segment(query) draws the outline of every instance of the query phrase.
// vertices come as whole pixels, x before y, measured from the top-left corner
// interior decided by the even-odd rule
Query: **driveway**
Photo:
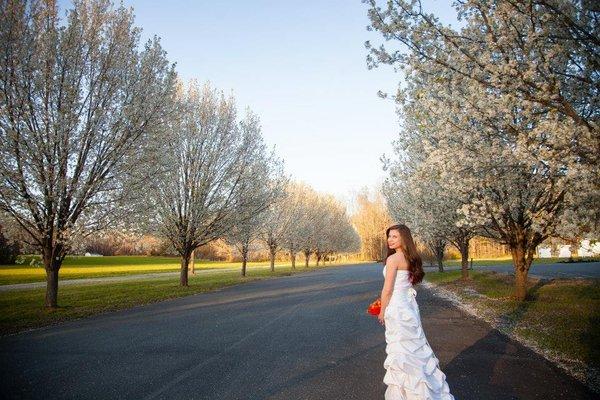
[[[315,271],[311,273],[260,281],[102,315],[0,338],[0,398],[39,399],[297,399],[360,400],[383,399],[386,386],[382,382],[384,374],[385,343],[383,326],[365,312],[367,305],[379,295],[383,279],[380,264],[364,264]],[[573,399],[597,399],[581,384],[541,357],[501,334],[482,321],[466,314],[424,288],[419,288],[417,297],[425,331],[456,400]]]

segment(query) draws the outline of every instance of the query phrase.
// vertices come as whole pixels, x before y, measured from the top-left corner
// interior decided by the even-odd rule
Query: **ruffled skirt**
[[[422,328],[418,306],[415,297],[416,293],[412,288],[400,295],[394,294],[384,314],[385,326],[386,350],[387,356],[384,362],[384,367],[386,371],[383,381],[388,387],[385,393],[385,400],[455,400],[450,393],[445,374],[439,368],[439,361],[435,356],[426,338]]]

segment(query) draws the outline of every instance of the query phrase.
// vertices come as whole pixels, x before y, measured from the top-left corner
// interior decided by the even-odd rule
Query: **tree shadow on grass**
[[[587,329],[582,332],[581,333],[578,338],[588,351],[587,356],[585,361],[587,365],[585,373],[586,382],[600,392],[600,313],[598,309],[595,309],[588,320]],[[600,291],[600,280],[595,280],[592,284],[593,295],[590,295],[597,299],[597,295]]]
[[[555,279],[539,279],[532,287],[528,288],[526,299],[523,301],[519,302],[515,308],[499,316],[498,319],[501,324],[503,332],[514,333],[517,326],[531,307],[539,298],[539,292],[542,287],[552,283]]]
[[[597,395],[564,371],[530,349],[511,339],[503,333],[490,327],[489,332],[457,355],[445,368],[451,391],[455,398],[463,400],[476,399],[492,399],[496,400],[537,399],[552,400],[557,399],[597,399]],[[500,316],[503,332],[513,333],[528,311],[540,297],[540,289],[554,280],[539,280],[529,289],[527,299],[519,303],[514,308]]]
[[[585,375],[586,382],[600,392],[600,346],[598,345],[600,342],[600,317],[596,315],[590,318],[588,326],[590,328],[580,334],[579,338],[589,350],[587,360],[587,365]]]

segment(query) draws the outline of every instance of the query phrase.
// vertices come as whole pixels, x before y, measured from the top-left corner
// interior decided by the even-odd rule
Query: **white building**
[[[578,257],[588,257],[600,255],[600,241],[592,241],[589,239],[585,239],[580,242],[578,253]],[[542,245],[537,247],[538,258],[552,258],[552,251],[551,247],[546,245]],[[566,258],[571,256],[571,245],[558,245],[558,257]]]

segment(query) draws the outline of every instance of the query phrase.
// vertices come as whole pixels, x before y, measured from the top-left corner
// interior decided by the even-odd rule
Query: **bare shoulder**
[[[394,267],[399,270],[407,270],[408,268],[408,264],[404,256],[400,251],[389,256],[386,265],[389,265],[390,267]]]
[[[386,262],[385,265],[389,266],[391,269],[391,267],[395,267],[397,269],[407,269],[406,260],[404,257],[404,254],[400,253],[394,253],[388,257]]]

